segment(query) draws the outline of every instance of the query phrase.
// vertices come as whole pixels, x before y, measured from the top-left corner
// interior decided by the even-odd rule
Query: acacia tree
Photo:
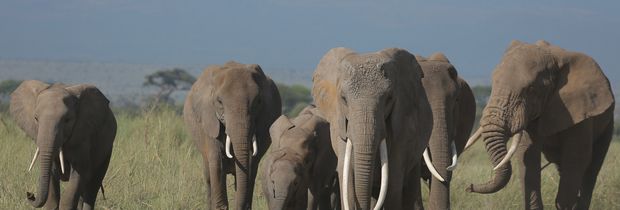
[[[189,90],[194,82],[197,81],[195,77],[188,73],[184,69],[176,68],[168,69],[160,70],[154,73],[145,76],[145,81],[142,85],[146,87],[151,86],[155,87],[159,89],[153,97],[155,103],[163,102],[167,103],[174,104],[174,100],[170,97],[173,92],[181,90]]]

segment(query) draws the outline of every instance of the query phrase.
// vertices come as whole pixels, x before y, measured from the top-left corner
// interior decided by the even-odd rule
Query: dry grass
[[[104,184],[107,200],[103,200],[100,193],[97,203],[97,209],[204,209],[207,205],[204,194],[205,189],[202,171],[201,159],[184,129],[181,117],[172,110],[165,109],[161,111],[149,112],[136,116],[125,114],[116,115],[119,127],[111,163]],[[24,192],[36,190],[37,168],[28,174],[27,168],[35,149],[33,142],[4,114],[0,114],[5,123],[0,124],[0,203],[1,209],[29,209]],[[522,209],[522,198],[518,180],[514,176],[506,189],[495,194],[485,195],[467,193],[463,190],[469,184],[482,182],[491,176],[491,167],[480,143],[462,156],[453,182],[452,195],[452,209]],[[617,200],[620,195],[620,167],[617,163],[620,159],[620,141],[614,141],[611,147],[599,178],[592,204],[592,209],[620,209],[620,204]],[[546,207],[552,209],[558,181],[556,170],[552,166],[543,171],[543,194]],[[256,186],[254,196],[254,209],[267,209],[259,186]],[[232,189],[233,178],[229,176],[230,189]],[[232,190],[229,190],[229,198],[232,202]]]

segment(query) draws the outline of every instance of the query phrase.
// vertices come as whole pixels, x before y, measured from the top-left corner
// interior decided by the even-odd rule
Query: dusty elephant
[[[482,136],[494,166],[494,178],[485,184],[469,186],[468,191],[480,193],[493,193],[503,188],[508,182],[512,173],[509,159],[515,151],[520,156],[520,176],[524,198],[525,209],[543,209],[540,187],[541,151],[550,162],[556,164],[560,175],[559,187],[555,202],[558,209],[588,209],[598,174],[608,149],[612,135],[614,100],[609,82],[596,62],[590,57],[581,53],[568,51],[541,40],[534,44],[530,44],[513,41],[493,73],[491,96],[480,121],[481,127],[472,137],[472,141]],[[509,150],[506,149],[507,139],[514,134],[515,139]],[[518,138],[523,130],[530,138]]]
[[[78,85],[70,86],[62,84],[55,84],[51,85],[35,80],[23,81],[11,95],[10,112],[19,126],[30,138],[34,139],[37,146],[37,150],[30,166],[31,168],[36,160],[40,158],[40,172],[38,192],[35,194],[28,192],[27,197],[31,205],[37,208],[44,207],[48,209],[93,209],[98,192],[107,170],[116,133],[116,120],[108,105],[109,101],[97,88],[91,85]],[[60,197],[60,180],[70,182]]]
[[[291,120],[283,115],[275,121],[271,127],[270,132],[273,141],[270,152],[266,155],[260,169],[264,173],[262,182],[263,193],[268,202],[269,209],[306,209],[310,210],[323,209],[339,209],[340,203],[339,199],[332,200],[332,198],[339,198],[336,172],[337,158],[331,147],[329,125],[317,112],[316,108],[311,105],[302,110],[297,117]]]
[[[374,208],[397,209],[411,209],[415,206],[421,207],[421,200],[414,199],[420,190],[420,162],[422,154],[428,143],[432,126],[431,108],[421,83],[422,71],[414,56],[405,50],[392,48],[373,53],[358,54],[347,48],[333,48],[323,56],[314,73],[312,94],[317,107],[330,124],[332,146],[338,158],[337,168],[342,197],[342,206],[346,209],[368,209],[376,201]],[[379,176],[374,176],[376,171],[380,171]]]
[[[226,186],[226,174],[234,174],[236,179],[235,209],[251,209],[253,188],[257,169],[260,159],[271,144],[271,139],[269,135],[269,126],[281,115],[281,99],[275,83],[263,73],[262,69],[256,64],[246,65],[234,62],[229,62],[221,66],[215,65],[207,67],[203,73],[193,85],[187,96],[184,107],[184,120],[194,140],[196,146],[202,154],[207,188],[207,198],[211,207],[215,209],[228,209],[228,204]]]
[[[430,194],[428,200],[430,209],[450,209],[450,182],[452,178],[452,171],[456,167],[458,154],[462,152],[469,137],[475,120],[476,105],[473,93],[469,86],[462,78],[458,77],[456,70],[443,53],[436,53],[427,58],[420,56],[415,56],[425,74],[422,80],[423,86],[430,103],[433,115],[433,127],[431,137],[429,143],[429,149],[424,155],[424,159],[427,167],[422,167],[422,175],[425,180],[430,180]]]

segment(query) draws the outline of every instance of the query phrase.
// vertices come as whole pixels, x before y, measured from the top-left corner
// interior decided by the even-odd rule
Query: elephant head
[[[235,166],[236,186],[235,200],[237,209],[248,209],[251,202],[252,194],[250,187],[254,185],[253,177],[256,172],[250,170],[257,166],[259,159],[271,143],[268,132],[270,124],[281,114],[281,101],[277,88],[271,79],[266,76],[259,65],[253,64],[243,64],[231,61],[221,66],[213,65],[208,67],[193,86],[189,96],[194,101],[185,105],[186,119],[188,106],[193,110],[193,117],[198,119],[199,125],[189,125],[193,126],[200,126],[196,129],[213,139],[220,138],[225,141],[225,153],[228,158],[234,159]],[[263,141],[257,142],[257,135]],[[211,171],[218,171],[214,167]]]
[[[596,62],[590,57],[582,53],[570,52],[541,40],[534,44],[528,44],[517,41],[513,41],[506,51],[501,61],[495,68],[492,78],[492,89],[488,104],[484,108],[480,123],[480,127],[470,140],[477,139],[481,134],[486,145],[486,149],[495,167],[493,179],[484,184],[478,185],[471,185],[467,190],[471,192],[484,193],[493,193],[503,188],[509,181],[511,174],[511,166],[509,160],[516,149],[517,141],[513,141],[513,145],[507,152],[506,145],[509,138],[525,129],[539,136],[548,136],[568,128],[589,117],[597,115],[603,112],[612,105],[614,101],[609,82]]]
[[[263,189],[269,205],[269,209],[304,209],[307,205],[307,194],[309,185],[313,178],[310,173],[316,156],[317,132],[316,130],[322,126],[326,127],[327,123],[319,117],[309,114],[302,113],[292,122],[284,115],[277,119],[271,127],[270,132],[272,139],[272,148],[263,166],[264,178]]]
[[[51,166],[60,166],[61,174],[65,173],[65,162],[71,162],[71,153],[67,154],[70,160],[63,160],[63,148],[73,148],[81,145],[85,137],[92,136],[98,127],[105,121],[108,114],[108,101],[96,87],[89,85],[83,85],[69,86],[61,84],[49,85],[39,81],[29,80],[21,83],[19,87],[11,94],[10,112],[21,129],[30,137],[36,141],[37,150],[31,164],[31,168],[36,159],[40,159],[40,169],[39,186],[37,194],[27,193],[29,202],[35,207],[41,207],[45,204],[48,197],[48,187],[50,182],[52,170],[59,170]]]
[[[355,205],[351,208],[369,209],[376,160],[379,155],[381,162],[381,180],[380,191],[375,209],[381,207],[387,193],[388,171],[388,147],[399,147],[402,142],[397,142],[401,132],[411,130],[411,126],[417,126],[420,106],[425,106],[419,101],[427,101],[421,85],[422,72],[414,56],[405,50],[393,48],[387,49],[374,53],[358,54],[349,49],[343,48],[335,48],[326,53],[316,68],[313,79],[313,97],[318,108],[326,117],[329,122],[332,139],[332,145],[342,163],[338,170],[342,177],[341,181],[344,206],[346,210],[351,203]],[[420,148],[411,148],[411,154],[421,154],[427,142],[417,142]],[[353,175],[353,196],[349,198],[349,176]],[[339,142],[345,142],[344,153],[339,146]],[[349,165],[353,165],[351,174]]]
[[[472,91],[467,83],[457,75],[456,70],[443,53],[436,53],[427,58],[420,56],[415,56],[424,72],[424,77],[422,83],[432,109],[433,117],[433,127],[429,143],[430,159],[428,154],[424,155],[426,165],[433,176],[430,187],[429,206],[432,209],[449,209],[450,200],[449,199],[450,190],[449,186],[452,175],[452,170],[456,167],[457,161],[457,156],[463,149],[471,131],[474,122],[476,106]]]

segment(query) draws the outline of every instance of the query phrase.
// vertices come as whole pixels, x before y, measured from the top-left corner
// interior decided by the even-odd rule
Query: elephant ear
[[[282,115],[274,121],[269,130],[270,135],[273,142],[274,145],[275,143],[275,148],[280,148],[280,138],[283,134],[286,131],[294,127],[294,124],[290,121],[288,117],[284,115]]]
[[[555,83],[558,86],[556,91],[552,92],[542,113],[539,120],[539,132],[543,135],[551,135],[574,125],[585,119],[601,114],[614,104],[614,99],[608,79],[603,73],[599,66],[593,59],[586,55],[578,53],[566,52],[559,52],[569,54],[571,60],[564,60],[565,64],[560,64],[561,67],[558,72]]]
[[[420,66],[415,57],[410,53],[403,49],[392,48],[381,51],[396,60],[396,69],[395,76],[391,76],[396,80],[393,96],[395,100],[394,105],[390,114],[390,123],[395,136],[401,136],[395,138],[407,138],[412,131],[414,136],[419,137],[416,142],[427,144],[422,139],[428,140],[430,136],[432,125],[432,112],[424,89],[422,85],[422,79],[424,75]],[[425,147],[425,146],[419,145],[416,148],[420,155]]]
[[[342,139],[346,139],[346,119],[343,113],[339,112],[345,110],[340,110],[341,104],[340,93],[338,89],[338,79],[339,71],[342,71],[341,63],[344,58],[349,55],[354,54],[352,50],[345,48],[333,48],[324,55],[317,66],[313,76],[313,85],[312,94],[315,103],[319,110],[327,117],[329,122],[335,123],[338,128],[338,134]]]
[[[107,115],[111,114],[109,108],[109,101],[98,88],[92,85],[84,84],[66,87],[67,91],[78,98],[77,105],[77,115],[71,138],[72,140],[81,141],[92,136],[99,128],[101,128],[106,121]]]
[[[215,103],[217,103],[217,96],[215,95],[217,87],[219,83],[219,73],[223,71],[222,67],[218,65],[211,65],[206,68],[203,73],[192,86],[191,90],[188,94],[188,103],[190,103],[187,107],[192,110],[191,114],[194,114],[196,118],[195,121],[202,126],[195,127],[195,130],[204,134],[212,138],[218,137],[220,133],[220,122],[217,117]]]
[[[26,80],[21,83],[11,95],[10,108],[10,112],[19,127],[31,138],[36,139],[37,133],[37,124],[35,120],[35,111],[36,101],[38,96],[40,92],[49,87],[51,85],[35,80]]]
[[[456,81],[459,87],[458,98],[457,98],[455,118],[456,118],[456,123],[455,144],[457,148],[457,154],[462,152],[468,138],[469,138],[475,119],[476,109],[475,98],[473,92],[468,84],[462,78],[458,77]]]
[[[260,135],[265,136],[269,142],[264,142],[268,144],[267,147],[271,144],[270,137],[269,133],[270,127],[274,121],[280,117],[282,112],[281,102],[281,98],[277,87],[273,80],[263,74],[263,79],[258,83],[261,85],[260,90],[260,94],[262,106],[260,113],[257,120],[257,130],[256,132]]]

